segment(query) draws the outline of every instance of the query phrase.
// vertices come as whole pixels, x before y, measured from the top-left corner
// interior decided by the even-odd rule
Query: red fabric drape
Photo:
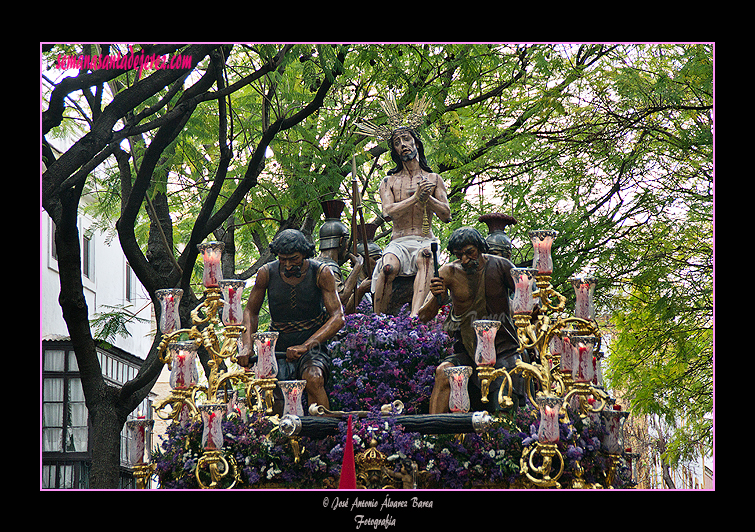
[[[354,456],[352,430],[352,418],[351,414],[348,419],[347,435],[339,483],[339,489],[356,489],[356,477]]]

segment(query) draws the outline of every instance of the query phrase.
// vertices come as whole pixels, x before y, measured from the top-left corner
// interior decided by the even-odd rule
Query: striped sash
[[[294,321],[271,322],[270,330],[285,334],[305,331],[320,327],[327,322],[328,316],[326,312],[316,317],[308,320]]]

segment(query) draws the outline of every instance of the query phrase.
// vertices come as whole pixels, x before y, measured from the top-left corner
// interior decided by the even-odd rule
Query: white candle
[[[255,346],[258,357],[255,372],[256,377],[260,379],[271,378],[275,377],[278,371],[277,362],[275,355],[275,344],[277,340],[277,333],[274,332],[270,333],[260,333],[255,336]]]
[[[593,350],[593,343],[590,341],[579,341],[577,346],[576,359],[573,361],[572,376],[575,382],[582,383],[588,383],[592,381],[594,377]]]
[[[546,397],[538,401],[540,408],[540,424],[538,430],[538,441],[541,443],[555,443],[559,441],[560,437],[560,431],[558,419],[561,406],[561,399],[552,397]]]
[[[595,320],[594,299],[594,292],[596,281],[594,278],[579,277],[577,278],[572,278],[571,281],[575,291],[576,302],[575,305],[575,317],[587,320]]]
[[[224,248],[224,242],[208,242],[210,243],[199,244],[198,248],[203,257],[204,266],[203,275],[203,286],[206,288],[217,288],[222,277],[220,261],[222,252]]]
[[[220,285],[223,293],[224,302],[222,314],[223,323],[226,325],[239,325],[243,322],[242,299],[243,288],[245,283],[241,280],[221,280]]]
[[[470,407],[470,401],[468,391],[468,379],[472,372],[471,366],[456,366],[444,369],[444,371],[449,380],[450,387],[449,402],[449,410],[452,412],[465,413],[469,411]]]
[[[202,442],[205,450],[222,450],[223,442],[222,423],[223,413],[222,409],[223,405],[203,405],[202,411],[203,421],[204,421]]]
[[[178,328],[180,323],[179,312],[179,303],[183,293],[182,289],[163,289],[155,291],[161,306],[160,327],[161,334],[171,334]]]
[[[281,381],[279,384],[284,395],[284,415],[288,414],[295,415],[300,417],[304,415],[302,401],[302,397],[303,391],[306,385],[306,381],[302,380],[297,380],[295,381]]]

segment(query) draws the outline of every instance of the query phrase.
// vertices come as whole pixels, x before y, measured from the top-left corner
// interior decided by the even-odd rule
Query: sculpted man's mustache
[[[300,277],[302,273],[301,268],[301,267],[296,266],[298,267],[293,267],[289,269],[284,269],[284,275],[287,277]]]
[[[463,269],[468,273],[472,273],[476,272],[476,271],[479,266],[479,260],[471,260],[466,263],[467,264],[462,264]]]

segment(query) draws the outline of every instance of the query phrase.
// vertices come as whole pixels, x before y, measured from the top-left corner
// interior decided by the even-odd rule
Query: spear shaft
[[[352,183],[353,205],[353,227],[356,232],[357,214],[359,217],[359,228],[363,245],[363,250],[362,254],[364,261],[362,266],[365,277],[369,277],[368,264],[368,249],[366,228],[364,218],[361,193],[359,191],[358,181],[357,177],[355,157],[352,157]],[[354,248],[354,255],[357,255],[357,239],[356,234],[353,240]],[[354,296],[356,305],[356,291],[357,287],[355,284],[355,289]]]

